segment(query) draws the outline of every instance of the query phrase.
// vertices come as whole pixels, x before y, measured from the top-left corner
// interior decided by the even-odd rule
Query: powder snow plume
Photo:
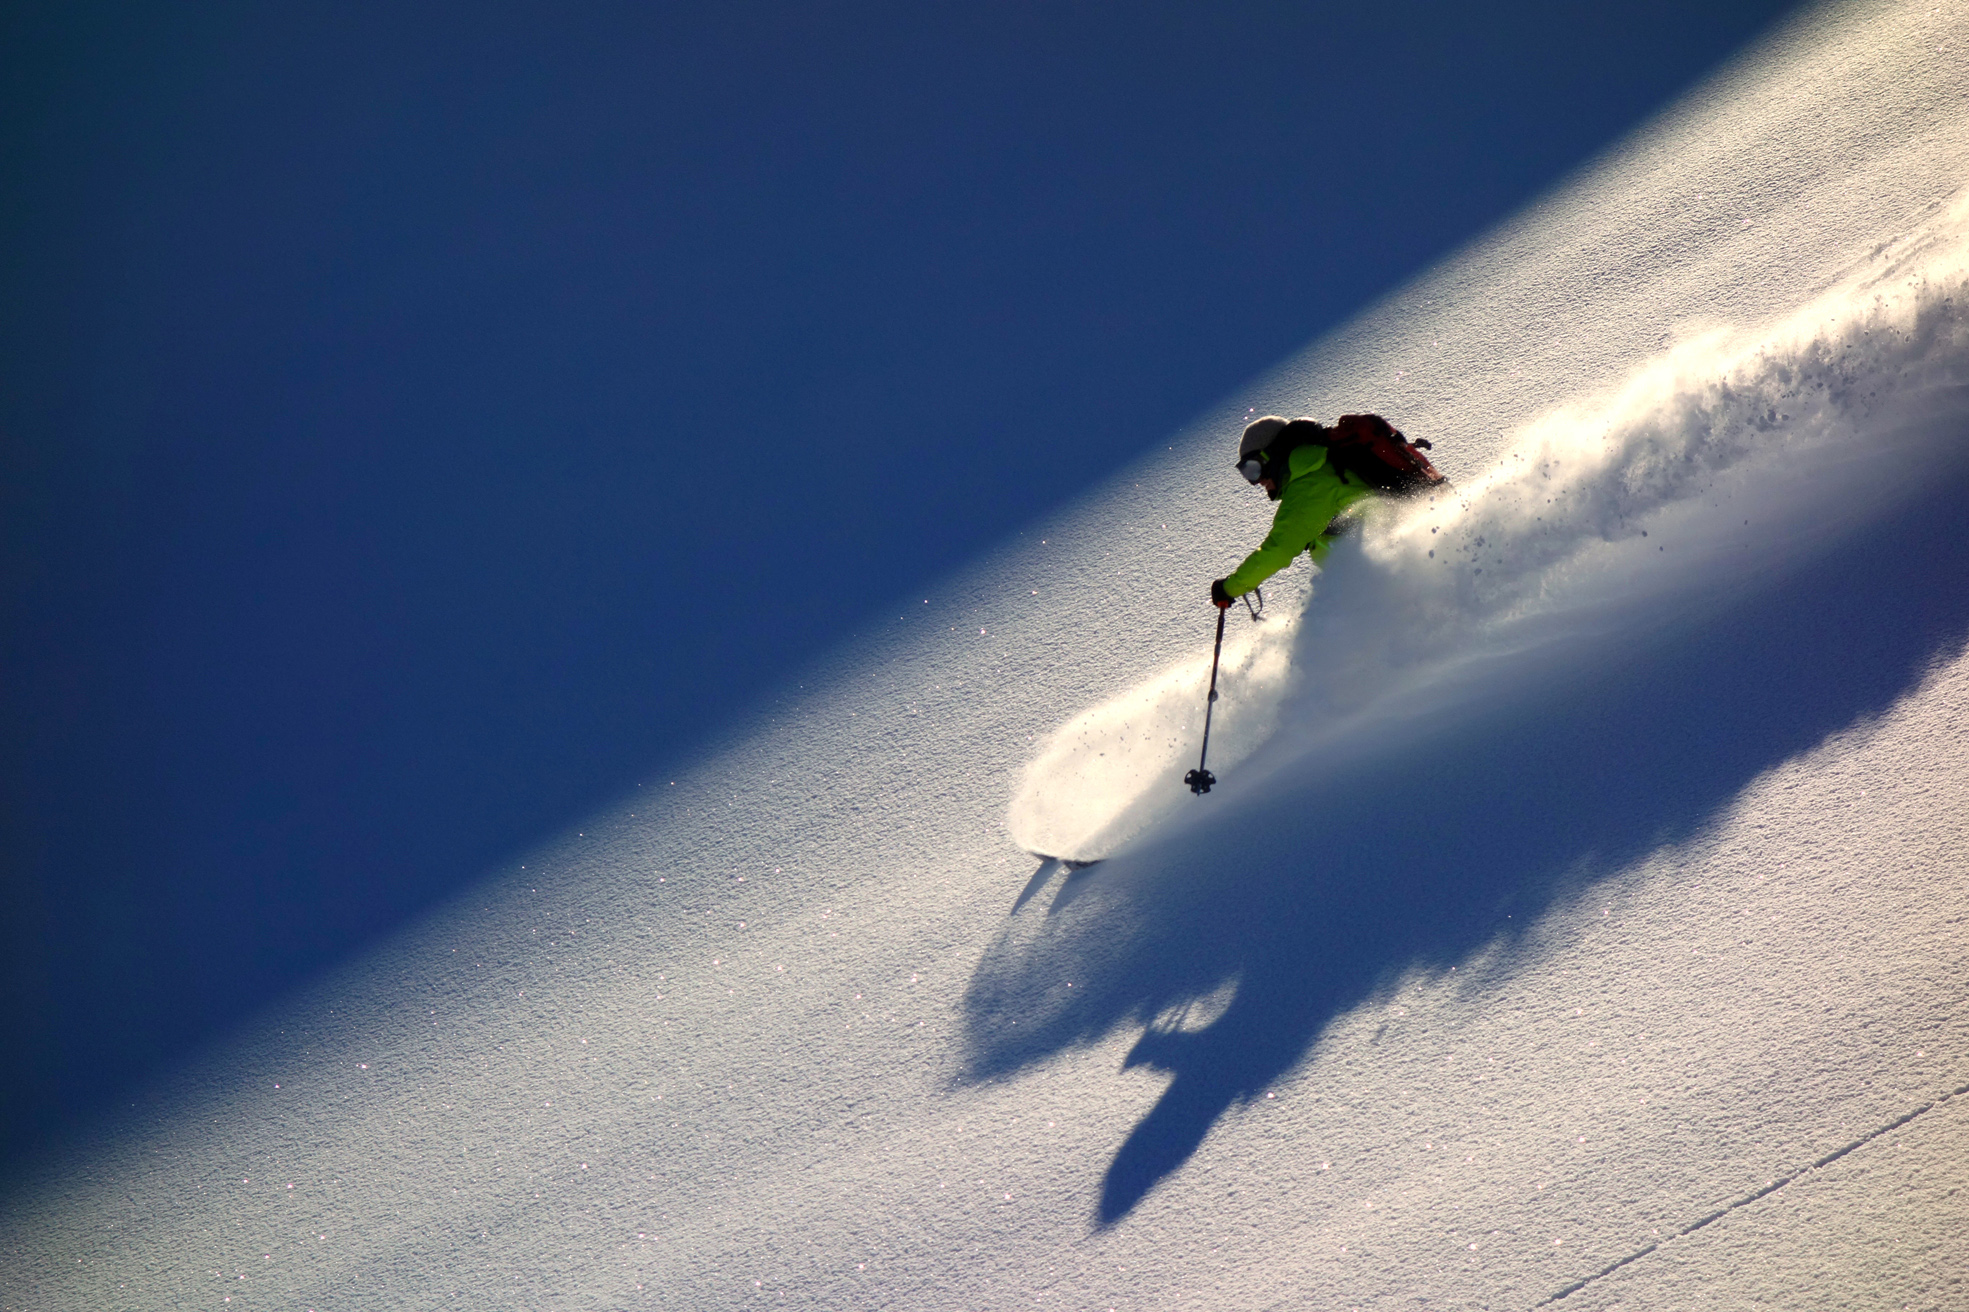
[[[1716,610],[1758,580],[1808,567],[1963,456],[1969,417],[1969,292],[1963,246],[1969,215],[1960,201],[1942,221],[1904,241],[1883,270],[1827,292],[1783,322],[1752,332],[1713,332],[1670,351],[1594,398],[1540,416],[1509,436],[1497,463],[1428,503],[1376,509],[1362,534],[1337,548],[1301,614],[1229,638],[1210,764],[1225,782],[1288,768],[1308,755],[1395,751],[1409,735],[1560,679],[1614,643],[1631,647]],[[1192,659],[1079,716],[1042,745],[1015,795],[1007,823],[1027,850],[1079,859],[1109,854],[1172,813],[1198,816],[1180,782],[1201,733],[1206,662]]]

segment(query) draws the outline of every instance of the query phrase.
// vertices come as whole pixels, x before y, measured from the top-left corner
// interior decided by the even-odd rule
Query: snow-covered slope
[[[205,1058],[97,1143],[77,1146],[7,1200],[3,1307],[1354,1308],[1408,1300],[1465,1307],[1965,1306],[1964,1134],[1969,1088],[1965,595],[1969,340],[1963,262],[1969,24],[1950,8],[1855,6],[1814,13],[1550,200],[1239,396],[1114,480],[809,674],[693,772],[660,779]],[[1282,579],[1265,627],[1239,619],[1215,794],[1181,789],[1212,618],[1201,589],[1261,533],[1266,507],[1230,474],[1227,443],[1246,412],[1362,409],[1434,439],[1459,496],[1374,519],[1318,580]],[[1072,873],[1020,851],[1070,829],[1114,858]]]

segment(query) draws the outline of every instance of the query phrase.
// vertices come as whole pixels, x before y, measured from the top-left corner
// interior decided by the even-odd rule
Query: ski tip
[[[1070,872],[1090,867],[1099,863],[1105,858],[1078,859],[1059,856],[1047,853],[1029,851],[1027,854],[1043,862],[1055,862]]]

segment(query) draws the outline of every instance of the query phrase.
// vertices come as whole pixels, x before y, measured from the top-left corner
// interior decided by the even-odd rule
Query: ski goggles
[[[1263,463],[1257,457],[1252,457],[1241,462],[1238,466],[1239,472],[1246,478],[1247,482],[1253,485],[1258,484],[1265,475]]]

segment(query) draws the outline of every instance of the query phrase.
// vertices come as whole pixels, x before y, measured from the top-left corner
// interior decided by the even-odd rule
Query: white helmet
[[[1268,415],[1255,420],[1245,428],[1239,446],[1237,466],[1248,482],[1257,483],[1263,475],[1262,463],[1258,457],[1290,422],[1283,417]]]

